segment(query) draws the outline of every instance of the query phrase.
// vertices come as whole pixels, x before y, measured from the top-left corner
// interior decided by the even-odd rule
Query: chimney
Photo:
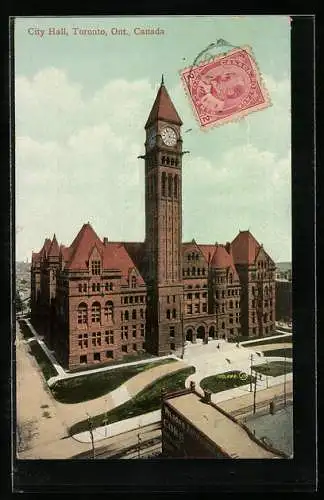
[[[226,242],[226,243],[225,247],[227,252],[230,254],[231,254],[231,246],[230,242]]]
[[[106,237],[104,237],[103,240],[104,245],[107,246],[108,244],[108,238]]]

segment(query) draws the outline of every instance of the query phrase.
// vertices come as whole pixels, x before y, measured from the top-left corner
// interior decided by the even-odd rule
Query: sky
[[[172,16],[166,17],[16,18],[14,36],[15,82],[15,133],[16,261],[30,260],[32,252],[41,250],[45,237],[56,235],[59,242],[69,246],[84,222],[90,222],[100,238],[106,236],[112,241],[143,241],[145,230],[144,195],[144,161],[136,158],[144,152],[144,126],[155,98],[163,72],[165,85],[182,121],[183,149],[191,152],[183,156],[183,241],[195,240],[200,243],[231,242],[239,231],[249,229],[275,261],[291,261],[290,25],[288,16]],[[252,113],[238,121],[201,131],[182,85],[179,72],[192,64],[198,53],[220,37],[237,46],[250,45],[272,104],[269,108]],[[159,28],[163,35],[135,35],[135,29]],[[82,29],[104,29],[108,35],[81,35]],[[67,35],[49,35],[49,28],[60,30],[64,28]],[[118,30],[129,34],[111,34]]]

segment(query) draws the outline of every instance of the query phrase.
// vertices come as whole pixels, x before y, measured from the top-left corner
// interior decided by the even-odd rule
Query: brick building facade
[[[63,363],[71,369],[83,364],[102,363],[146,350],[159,355],[182,350],[185,341],[195,342],[199,338],[207,342],[209,337],[235,338],[239,335],[257,336],[267,334],[274,330],[275,293],[273,261],[249,231],[241,231],[232,243],[208,245],[192,242],[182,243],[182,157],[181,120],[162,82],[145,127],[146,134],[145,153],[141,158],[145,161],[145,237],[144,243],[124,242],[111,242],[106,238],[100,239],[89,223],[84,224],[69,248],[58,244],[55,234],[52,240],[47,238],[40,252],[32,254],[31,281],[31,303],[33,320],[42,327],[45,337]]]

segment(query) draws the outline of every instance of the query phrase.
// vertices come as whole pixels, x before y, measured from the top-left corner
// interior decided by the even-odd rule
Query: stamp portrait
[[[252,112],[266,108],[272,104],[264,86],[257,66],[249,47],[242,47],[231,51],[224,55],[216,56],[211,60],[181,71],[181,78],[197,119],[202,129],[223,124],[227,122],[239,119]]]

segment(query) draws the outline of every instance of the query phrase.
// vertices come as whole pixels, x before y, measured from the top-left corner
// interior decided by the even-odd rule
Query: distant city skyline
[[[16,18],[15,36],[16,218],[16,261],[30,261],[32,251],[39,251],[46,236],[52,238],[55,233],[59,242],[69,246],[84,222],[89,221],[100,238],[106,236],[112,241],[144,241],[144,169],[142,161],[136,158],[144,152],[144,126],[163,73],[166,86],[184,124],[182,128],[183,148],[191,152],[183,158],[183,241],[195,240],[200,243],[231,242],[239,231],[249,229],[276,262],[291,262],[290,135],[290,28],[288,16],[197,17],[183,18],[178,17],[158,18]],[[179,71],[191,64],[198,53],[218,38],[224,38],[233,44],[251,46],[272,102],[270,108],[252,114],[237,122],[203,132],[199,128],[180,82]],[[113,36],[73,36],[73,27],[126,28],[131,32],[139,24],[143,27],[160,27],[165,35]],[[69,36],[38,36],[30,34],[30,28],[45,29],[52,27],[66,27]]]

